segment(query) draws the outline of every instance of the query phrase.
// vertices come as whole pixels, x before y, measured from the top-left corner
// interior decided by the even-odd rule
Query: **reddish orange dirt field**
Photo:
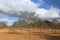
[[[42,29],[30,28],[1,28],[0,31],[0,40],[60,40],[60,30],[59,30],[55,29],[57,30],[53,29],[54,30],[50,29]]]

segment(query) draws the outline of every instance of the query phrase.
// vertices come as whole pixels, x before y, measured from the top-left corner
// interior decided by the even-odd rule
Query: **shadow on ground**
[[[60,36],[50,36],[46,38],[49,40],[60,40]]]

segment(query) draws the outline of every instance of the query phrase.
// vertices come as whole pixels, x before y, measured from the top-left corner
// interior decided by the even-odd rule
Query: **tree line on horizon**
[[[47,21],[43,21],[38,18],[38,15],[35,15],[35,12],[30,12],[30,13],[26,11],[24,12],[21,11],[20,19],[18,21],[14,22],[14,23],[11,27],[22,27],[35,28],[49,28],[56,29],[60,29],[60,23],[55,23],[58,21],[54,20],[51,22]],[[0,22],[0,27],[8,27],[10,26],[7,26],[4,22]],[[22,17],[22,21],[21,19]]]

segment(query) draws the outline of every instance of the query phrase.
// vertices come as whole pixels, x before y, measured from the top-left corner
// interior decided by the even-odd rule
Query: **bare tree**
[[[20,14],[21,12],[20,17],[20,19],[16,22],[14,22],[13,26],[18,26],[18,27],[26,25],[37,20],[38,20],[38,16],[36,15],[35,17],[35,12],[27,12],[29,11],[22,12],[21,10]]]
[[[20,17],[24,20],[30,21],[34,21],[38,20],[38,15],[34,15],[37,13],[33,12],[27,12],[29,11],[22,12],[21,10],[21,14]]]

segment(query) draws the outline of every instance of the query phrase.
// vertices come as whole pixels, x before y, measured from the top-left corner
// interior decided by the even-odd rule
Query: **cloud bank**
[[[60,9],[57,8],[52,6],[48,9],[41,8],[37,8],[45,2],[42,0],[39,1],[41,2],[34,3],[33,1],[29,0],[0,0],[0,12],[7,15],[14,16],[18,16],[18,18],[21,14],[20,10],[21,11],[25,12],[23,11],[33,12],[37,12],[34,14],[38,14],[40,16],[37,16],[41,19],[45,19],[44,20],[51,18],[53,19],[54,18],[60,18]],[[8,22],[9,24],[9,20],[5,20]],[[14,23],[12,22],[14,21],[10,22],[10,23]]]
[[[20,11],[33,11],[37,8],[37,4],[36,4],[30,0],[0,0],[0,10],[4,12],[10,14],[14,14],[12,15],[17,14],[17,15],[20,14]]]
[[[39,18],[44,19],[53,18],[51,19],[56,18],[60,18],[60,17],[59,13],[60,15],[60,9],[59,9],[55,7],[50,7],[47,11],[47,9],[40,8],[42,9],[38,9],[37,8],[36,13],[39,14]]]
[[[16,16],[20,15],[20,11],[27,11],[32,12],[36,12],[36,14],[39,14],[40,18],[46,18],[44,17],[49,18],[54,18],[59,16],[60,10],[60,9],[59,9],[55,7],[51,6],[48,10],[43,8],[36,8],[38,7],[38,3],[35,3],[30,0],[0,0],[0,11],[4,12],[4,14],[12,14],[12,16],[15,15],[15,16],[18,15]],[[42,2],[44,1],[40,0],[40,4],[41,2],[44,3]],[[42,4],[41,3],[41,5],[42,5]]]

